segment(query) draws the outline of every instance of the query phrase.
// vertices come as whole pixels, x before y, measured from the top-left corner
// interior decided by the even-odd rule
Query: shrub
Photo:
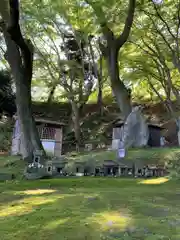
[[[168,161],[167,166],[170,172],[170,176],[174,178],[180,178],[180,153],[176,153],[176,155],[175,153],[173,159],[169,160],[169,163]]]
[[[10,150],[12,137],[12,125],[10,123],[6,122],[0,122],[0,149],[1,151],[5,151],[6,152]]]

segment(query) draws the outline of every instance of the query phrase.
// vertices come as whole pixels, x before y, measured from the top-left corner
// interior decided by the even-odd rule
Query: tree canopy
[[[116,101],[121,113],[121,118],[126,119],[132,109],[132,102],[147,103],[162,102],[171,116],[177,119],[172,102],[175,101],[180,104],[179,90],[180,86],[179,78],[180,70],[179,45],[180,23],[180,1],[176,2],[172,0],[165,2],[156,0],[152,1],[134,0],[128,0],[124,1],[116,0],[109,1],[105,0],[70,0],[66,1],[48,0],[20,1],[21,14],[19,25],[21,27],[22,37],[26,46],[33,46],[31,53],[32,67],[26,68],[30,86],[32,76],[32,93],[35,100],[37,96],[41,101],[46,101],[50,104],[53,101],[67,101],[71,103],[72,111],[72,121],[74,121],[74,128],[80,128],[84,105],[93,100],[102,105],[107,95],[111,95],[110,101]],[[7,7],[6,12],[1,14],[8,24],[10,24],[7,14]],[[21,59],[24,55],[22,48],[18,45],[21,53],[20,60],[23,66],[25,61]],[[5,42],[2,40],[1,49],[3,53]],[[7,44],[7,39],[4,34],[6,42]]]

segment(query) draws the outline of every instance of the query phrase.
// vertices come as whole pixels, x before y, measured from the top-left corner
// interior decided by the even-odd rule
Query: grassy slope
[[[139,160],[145,163],[163,163],[169,160],[173,160],[178,155],[180,155],[180,148],[148,148],[144,149],[130,149],[126,154],[125,160],[130,161],[137,161]],[[117,152],[115,151],[105,151],[100,150],[102,151],[97,151],[81,154],[83,155],[71,156],[66,158],[70,159],[68,160],[73,162],[78,161],[83,161],[81,162],[87,161],[93,159],[100,163],[104,161],[105,160],[116,160],[117,158]]]
[[[19,156],[16,157],[12,156],[0,156],[0,175],[1,173],[14,174],[16,178],[21,178],[23,171],[25,167],[25,162],[21,161]]]
[[[157,163],[166,162],[166,161],[175,159],[177,155],[180,155],[180,148],[160,148],[154,149],[151,148],[147,149],[132,149],[128,151],[125,160],[130,161],[137,161],[139,160],[145,164],[148,163]],[[73,165],[76,161],[80,161],[84,162],[89,161],[91,162],[93,159],[97,164],[101,164],[105,160],[116,160],[117,158],[117,153],[114,151],[107,151],[103,150],[105,151],[96,151],[88,153],[79,154],[75,156],[69,156],[67,155],[66,157],[69,163]],[[16,178],[21,178],[25,165],[25,164],[21,159],[20,161],[20,157],[0,156],[0,174],[3,173],[9,173],[14,174]]]
[[[113,240],[117,239],[128,240],[160,240],[164,239],[180,240],[180,203],[179,199],[180,187],[179,182],[171,181],[166,181],[169,179],[142,180],[95,178],[75,178],[73,179],[57,179],[26,182],[28,181],[0,183],[0,240],[25,240],[23,239],[32,240],[62,240],[66,239],[71,240],[95,240],[106,239]]]

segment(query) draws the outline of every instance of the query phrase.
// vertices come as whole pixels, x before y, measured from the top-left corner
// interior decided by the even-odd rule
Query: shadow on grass
[[[19,239],[65,239],[85,239],[86,234],[88,237],[92,236],[93,240],[99,230],[98,223],[92,224],[87,219],[91,217],[94,210],[86,203],[89,201],[97,201],[96,210],[103,211],[107,207],[105,202],[103,202],[101,198],[98,198],[97,194],[92,193],[88,195],[83,193],[74,195],[64,194],[63,195],[56,193],[57,194],[52,193],[51,195],[24,198],[23,201],[16,201],[8,207],[5,204],[1,209],[0,215],[2,229],[1,234],[4,238],[2,239],[14,239],[18,236]],[[11,211],[15,208],[14,212]],[[25,204],[25,207],[21,206]],[[16,231],[15,231],[14,227],[16,227]],[[21,228],[17,228],[18,226]]]

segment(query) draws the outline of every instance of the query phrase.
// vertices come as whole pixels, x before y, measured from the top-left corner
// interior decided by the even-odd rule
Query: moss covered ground
[[[12,181],[4,183],[0,183],[0,240],[13,240],[17,239],[22,240],[62,240],[66,239],[71,240],[95,240],[106,239],[113,240],[117,239],[128,240],[160,240],[165,239],[180,240],[180,203],[179,199],[180,193],[180,182],[164,178],[142,180],[132,179],[94,178],[84,177],[80,178],[53,179],[34,181]]]

